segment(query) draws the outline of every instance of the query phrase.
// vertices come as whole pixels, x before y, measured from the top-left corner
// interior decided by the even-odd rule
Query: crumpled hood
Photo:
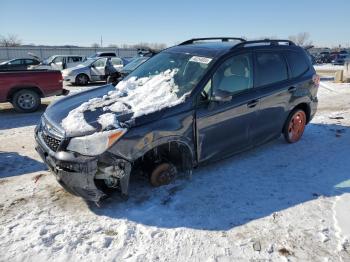
[[[170,108],[174,109],[175,106],[183,104],[189,92],[183,94],[178,97],[179,88],[174,81],[174,76],[178,71],[178,69],[170,69],[156,75],[138,78],[134,77],[130,77],[118,83],[116,87],[112,85],[108,85],[73,95],[58,101],[48,108],[45,114],[49,121],[58,128],[68,137],[72,137],[91,134],[97,132],[120,128],[123,129],[136,125],[140,125],[153,120],[158,119]]]
[[[89,90],[65,97],[51,104],[46,110],[44,116],[55,126],[64,134],[64,130],[62,126],[62,119],[66,118],[70,111],[78,107],[83,103],[88,101],[93,98],[105,96],[109,91],[115,90],[115,87],[112,85],[107,85]],[[92,133],[101,130],[102,126],[96,122],[99,116],[106,113],[102,108],[98,108],[94,111],[88,111],[84,112],[84,117],[86,122],[95,128],[95,130],[89,133]],[[118,112],[114,112],[119,122],[126,122],[132,118],[132,114],[118,114]],[[81,132],[79,129],[69,136],[78,136],[85,135],[88,133],[86,131]]]
[[[87,123],[95,128],[95,130],[87,131],[77,129],[74,133],[67,134],[62,125],[62,121],[66,118],[70,111],[78,107],[83,103],[88,101],[93,98],[102,97],[115,89],[116,88],[110,84],[99,87],[71,95],[51,103],[44,113],[44,117],[63,134],[69,137],[74,137],[86,135],[101,131],[104,129],[97,121],[100,116],[110,112],[108,111],[104,111],[103,108],[98,108],[93,111],[88,111],[84,112],[84,118]],[[128,129],[136,125],[141,125],[161,118],[165,114],[167,110],[160,110],[147,115],[143,115],[136,117],[134,117],[133,113],[125,113],[111,112],[116,115],[116,118],[120,124],[124,124]]]

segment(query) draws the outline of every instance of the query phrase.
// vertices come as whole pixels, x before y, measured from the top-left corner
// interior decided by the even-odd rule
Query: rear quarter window
[[[281,53],[273,52],[257,52],[256,55],[256,86],[263,86],[283,81],[288,79],[288,74],[287,65],[284,58]]]
[[[302,75],[308,70],[309,66],[306,55],[305,55],[301,52],[291,51],[284,52],[287,59],[291,72],[293,78],[298,77]]]

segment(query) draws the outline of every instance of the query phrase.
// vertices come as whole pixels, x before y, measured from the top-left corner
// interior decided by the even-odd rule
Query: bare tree
[[[289,36],[289,40],[293,41],[296,44],[300,46],[305,46],[312,45],[312,41],[310,39],[310,34],[307,32],[302,32],[295,35],[293,35]]]
[[[94,43],[90,46],[94,48],[99,48],[101,46],[97,43]]]
[[[18,37],[18,36],[13,34],[9,34],[7,37],[3,36],[0,36],[0,46],[11,47],[13,47],[20,46],[22,42]]]
[[[118,48],[118,45],[114,44],[109,44],[108,47],[114,48]]]

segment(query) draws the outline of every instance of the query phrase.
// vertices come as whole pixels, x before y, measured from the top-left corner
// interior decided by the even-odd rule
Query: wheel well
[[[76,75],[75,79],[76,81],[76,78],[80,75],[85,75],[87,77],[88,81],[90,81],[90,77],[85,73],[80,73]]]
[[[302,104],[298,104],[293,110],[298,109],[300,109],[304,111],[306,115],[307,121],[308,124],[310,120],[311,111],[309,105],[306,103],[300,103]]]
[[[16,93],[21,90],[31,90],[37,93],[41,98],[44,97],[42,92],[38,87],[34,86],[27,86],[23,87],[15,87],[11,89],[7,96],[7,101],[11,101],[15,93]]]
[[[158,164],[162,162],[171,162],[179,171],[184,172],[190,171],[192,168],[193,161],[191,149],[188,146],[181,142],[174,141],[164,144],[162,144],[152,149],[147,152],[141,157],[134,162],[134,166],[138,168],[142,167],[142,170],[148,173],[152,172],[153,168]]]

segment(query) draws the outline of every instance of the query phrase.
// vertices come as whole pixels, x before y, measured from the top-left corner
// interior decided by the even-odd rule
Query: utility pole
[[[102,36],[101,34],[100,42],[100,46],[102,49],[103,43]]]

